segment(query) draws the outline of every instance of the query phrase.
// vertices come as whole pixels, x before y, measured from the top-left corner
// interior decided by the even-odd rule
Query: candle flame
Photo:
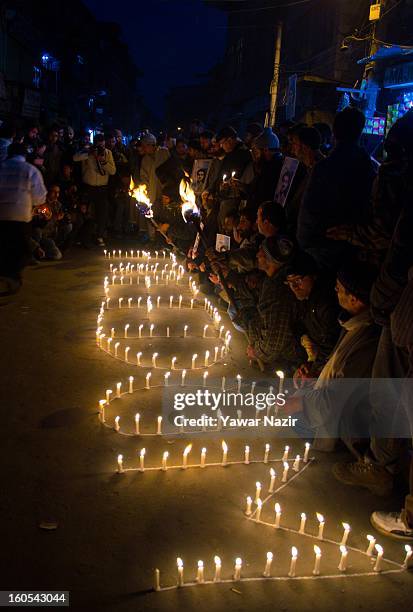
[[[256,483],[256,487],[257,489],[261,489],[261,484],[258,480]]]
[[[121,454],[119,454],[118,457],[118,463],[121,463],[123,459],[123,455]]]
[[[344,523],[343,521],[342,525],[344,529],[344,530],[349,531],[351,530],[349,529],[351,529],[349,524],[348,523]]]
[[[306,515],[303,511],[303,513],[301,513],[301,519],[304,519],[305,521],[306,517]]]
[[[377,544],[376,543],[375,548],[376,550],[379,555],[383,554],[383,547],[381,545]]]
[[[281,379],[285,378],[283,377],[285,376],[283,371],[282,370],[277,370],[276,373],[276,375]]]
[[[317,519],[320,523],[324,522],[324,516],[321,514],[317,512],[316,514],[317,518]]]
[[[146,211],[144,215],[149,218],[153,217],[152,204],[148,196],[146,184],[141,184],[136,187],[132,177],[131,179],[129,188],[129,192],[132,198],[134,198],[138,204],[142,204],[146,206]]]
[[[183,455],[186,456],[189,454],[192,448],[192,443],[188,445],[187,445],[184,450]]]
[[[347,551],[347,549],[345,545],[340,545],[340,550],[342,554],[345,554]]]
[[[242,567],[240,566],[242,566],[242,559],[240,558],[236,558],[235,562],[236,566]]]
[[[406,544],[405,547],[405,552],[408,553],[412,551],[412,549],[410,545],[408,544]]]
[[[375,541],[375,540],[374,536],[370,535],[367,535],[367,538],[369,542]]]
[[[146,453],[146,449],[144,448],[142,448],[140,452],[140,456],[143,457],[144,457]]]
[[[177,564],[178,568],[181,568],[179,569],[183,568],[183,561],[182,559],[178,557],[177,560]]]
[[[187,222],[186,215],[190,212],[197,215],[199,214],[199,210],[196,204],[196,198],[195,194],[190,185],[191,184],[183,179],[182,178],[179,189],[181,199],[183,203],[181,209],[184,220]]]
[[[293,558],[297,558],[298,556],[298,551],[296,547],[294,545],[291,550],[291,553]]]
[[[270,475],[271,477],[275,477],[276,473],[274,469],[272,468],[270,468]]]
[[[260,510],[262,507],[262,503],[263,503],[261,499],[258,499],[257,501],[257,505]]]
[[[228,447],[225,441],[222,441],[222,449],[225,453],[226,452],[228,451]]]
[[[321,549],[316,545],[314,545],[314,552],[317,556],[321,555]]]
[[[267,552],[266,558],[267,556],[267,561],[272,561],[273,559],[273,553],[271,552]]]
[[[289,465],[288,462],[284,462],[283,464],[284,468],[284,470],[288,470],[289,469]]]
[[[166,450],[163,454],[163,459],[166,460],[169,456],[169,452],[167,451]]]
[[[220,567],[221,565],[221,560],[219,556],[214,556],[214,561],[216,565]]]
[[[277,514],[281,512],[281,507],[279,503],[277,503],[279,502],[275,503],[275,511]]]

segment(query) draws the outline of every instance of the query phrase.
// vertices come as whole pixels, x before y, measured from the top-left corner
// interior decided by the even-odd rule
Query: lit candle
[[[206,455],[206,449],[205,447],[201,449],[201,456],[200,463],[200,467],[203,468],[205,467]]]
[[[309,452],[310,448],[310,443],[306,442],[305,445],[305,450],[303,460],[304,463],[307,463],[308,459]]]
[[[314,545],[315,561],[313,572],[313,575],[319,575],[320,573],[321,553],[321,549],[316,545]]]
[[[154,354],[153,352],[152,361],[152,365],[155,369],[157,367],[156,363],[156,359],[158,355],[159,354],[155,352]]]
[[[116,358],[118,355],[118,349],[120,345],[119,341],[118,343],[117,341],[114,346],[115,350],[114,354]]]
[[[125,348],[125,353],[124,351],[125,357],[125,361],[128,362],[128,354],[130,350],[130,347],[128,346],[126,347]]]
[[[122,306],[123,298],[124,297],[119,298],[118,302],[119,304],[119,308],[123,307]]]
[[[122,383],[120,382],[118,382],[116,386],[116,397],[120,398],[121,396],[121,389]]]
[[[296,472],[299,472],[300,462],[301,458],[300,455],[297,455],[293,463],[292,469]]]
[[[146,389],[150,389],[150,384],[151,372],[148,372],[146,376]]]
[[[227,459],[228,447],[225,441],[222,441],[222,449],[223,453],[222,458],[222,466],[226,466],[227,462]]]
[[[249,496],[248,495],[246,502],[247,505],[246,506],[245,514],[248,516],[250,516],[252,513],[252,498]]]
[[[169,380],[169,376],[170,378],[171,372],[169,371],[165,373],[164,378],[164,385],[167,386],[168,386]]]
[[[121,454],[119,454],[117,458],[118,468],[118,473],[122,473],[124,472],[123,463],[123,455]]]
[[[108,389],[106,391],[106,403],[109,404],[110,402],[110,397],[112,393],[112,390]]]
[[[168,339],[170,336],[170,329],[168,326],[166,329],[166,335]]]
[[[227,178],[227,176],[225,173],[222,178],[222,181],[225,182]]]
[[[138,304],[137,302],[138,308],[140,308],[140,304],[141,304],[142,297],[139,297],[138,300]],[[138,276],[138,280],[139,282],[139,278]]]
[[[347,543],[348,537],[351,529],[349,524],[345,523],[342,523],[342,524],[344,531],[342,538],[341,545],[346,545]]]
[[[225,328],[223,324],[221,327],[220,325],[219,332],[219,338],[222,338],[222,334]]]
[[[204,581],[204,565],[202,560],[199,560],[197,566],[198,564],[197,576],[196,581],[199,583],[203,583]]]
[[[215,347],[214,350],[214,362],[216,362],[218,358],[219,347]]]
[[[142,355],[142,352],[138,352],[136,355],[137,361],[137,366],[141,366],[141,362],[140,359]]]
[[[140,324],[138,328],[138,337],[141,338],[142,336],[142,330],[144,326],[143,324]]]
[[[157,429],[156,433],[157,435],[161,435],[162,433],[162,416],[158,416],[157,419]]]
[[[236,174],[236,171],[232,171],[231,176],[231,178],[234,178]]]
[[[178,587],[182,587],[184,585],[183,570],[183,563],[182,559],[178,557],[177,560],[178,577],[178,581],[177,583]]]
[[[221,560],[219,556],[215,556],[214,558],[215,568],[214,582],[218,582],[220,581],[221,567],[222,565]]]
[[[209,326],[207,325],[209,324],[206,324],[203,329],[203,338],[206,338],[206,334]]]
[[[182,371],[181,382],[181,386],[184,386],[185,384],[186,371],[184,368]]]
[[[276,515],[275,520],[275,524],[274,522],[275,528],[280,528],[281,511],[281,507],[279,503],[277,503],[279,502],[275,503],[275,507],[274,507]]]
[[[369,543],[366,551],[366,555],[371,556],[373,556],[372,555],[376,542],[375,538],[371,535],[367,535],[367,539]]]
[[[284,468],[282,477],[282,481],[283,483],[287,482],[289,467],[289,466],[288,462],[284,462],[283,465]]]
[[[195,369],[196,360],[198,356],[196,353],[194,355],[193,353],[192,360],[192,366],[191,364],[192,369]]]
[[[250,448],[247,444],[245,447],[244,459],[244,463],[246,464],[249,464],[249,460]]]
[[[377,544],[376,543],[375,548],[377,552],[377,556],[375,564],[373,568],[374,572],[380,572],[381,570],[382,559],[384,551],[381,545]]]
[[[133,386],[134,378],[135,377],[131,376],[129,378],[129,393],[133,393]]]
[[[114,338],[115,336],[115,329],[113,328],[111,328],[111,338]]]
[[[256,504],[259,498],[260,500],[261,491],[262,487],[260,482],[258,480],[256,483],[256,489],[255,498],[255,502]]]
[[[241,574],[242,562],[241,558],[236,558],[235,563],[234,574],[233,579],[234,577],[234,581],[239,581],[241,578]]]
[[[128,299],[128,308],[131,308],[132,300],[134,298],[130,297]]]
[[[285,462],[288,460],[289,448],[288,444],[286,447],[285,445],[284,455],[283,453],[282,461]]]
[[[137,413],[135,415],[135,431],[136,435],[139,435],[140,433],[140,415],[141,414]]]
[[[106,309],[109,309],[109,305],[110,301],[111,298],[109,296],[106,300]]]
[[[162,470],[165,471],[167,470],[167,461],[169,454],[168,450],[163,453],[162,460]]]
[[[170,296],[169,307],[170,308],[172,308],[173,298],[173,296]]]
[[[323,538],[323,533],[325,524],[323,515],[319,514],[321,513],[316,513],[317,519],[319,522],[318,539],[322,540]]]
[[[186,446],[183,452],[183,456],[182,469],[186,469],[187,467],[187,458],[192,448],[192,444],[190,444]]]
[[[270,574],[271,570],[271,566],[273,559],[273,553],[271,552],[267,552],[266,559],[266,563],[265,568],[263,574],[264,577],[268,577],[272,574]]]
[[[179,309],[181,309],[182,303],[182,295],[180,295],[179,298]]]
[[[204,367],[208,367],[208,364],[210,352],[208,350],[206,351],[205,352]]]
[[[120,420],[120,416],[116,416],[115,419],[114,426],[114,430],[117,432],[121,431],[120,430],[120,423],[119,425]]]
[[[144,448],[142,448],[140,452],[140,466],[139,470],[142,472],[144,472],[144,460],[146,452],[146,449]]]
[[[250,389],[251,394],[253,394],[255,390],[256,384],[256,383],[254,380],[251,385],[251,391]]]
[[[104,423],[105,423],[105,408],[106,400],[102,400],[104,399],[100,400],[99,401],[99,417],[101,422]]]
[[[348,552],[346,546],[342,544],[340,547],[341,556],[338,568],[341,572],[345,572],[347,567],[347,560]]]
[[[403,567],[406,569],[408,569],[410,565],[410,563],[409,563],[413,553],[411,546],[408,544],[405,545],[405,549],[406,555],[404,560]]]
[[[208,375],[208,371],[205,371],[203,374],[203,387],[206,387],[206,383]]]
[[[276,474],[275,470],[272,467],[270,470],[270,484],[268,492],[271,493],[275,492],[274,491],[274,486],[275,482]]]
[[[221,384],[221,391],[224,392],[225,390],[226,378],[224,377],[222,377]]]
[[[150,326],[150,336],[152,339],[153,335],[153,331],[155,326],[156,325],[152,324]]]
[[[190,302],[190,308],[193,309],[194,299],[192,298]]]
[[[265,449],[263,463],[266,464],[268,463],[269,454],[270,450],[270,444],[267,443],[265,446]]]
[[[262,506],[262,500],[260,499],[258,499],[256,503],[257,503],[257,507],[256,511],[255,520],[257,522],[259,522],[261,514]]]
[[[299,532],[300,534],[304,534],[305,533],[305,529],[306,519],[307,518],[305,513],[301,513],[301,519],[300,523]]]
[[[290,577],[295,577],[296,565],[298,555],[298,551],[296,547],[293,546],[291,550],[291,560],[290,567],[288,575]]]
[[[284,379],[285,376],[283,371],[282,370],[278,370],[277,369],[276,374],[279,378],[279,383],[278,392],[279,394],[283,393]]]
[[[157,308],[160,308],[160,302],[161,298],[159,295],[157,298]]]
[[[175,355],[173,358],[172,356],[171,363],[171,368],[172,370],[175,369],[175,365],[177,358]]]

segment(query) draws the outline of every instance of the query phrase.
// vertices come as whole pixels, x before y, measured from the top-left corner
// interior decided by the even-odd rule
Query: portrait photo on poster
[[[192,187],[196,195],[200,195],[206,188],[208,173],[211,165],[212,159],[197,159],[194,163],[191,177],[192,183]]]
[[[286,157],[283,164],[274,197],[274,200],[279,204],[284,207],[296,172],[299,164],[299,162],[297,159],[290,157]]]

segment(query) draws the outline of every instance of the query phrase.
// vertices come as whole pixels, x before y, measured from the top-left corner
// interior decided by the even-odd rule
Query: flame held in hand
[[[196,204],[196,199],[195,194],[190,185],[186,180],[181,180],[179,191],[180,191],[180,196],[183,203],[181,208],[183,217],[186,223],[193,216],[199,216],[200,212]]]
[[[152,204],[148,196],[147,192],[147,188],[145,184],[141,184],[136,187],[132,178],[131,178],[129,190],[130,194],[137,202],[138,207],[148,219],[153,217]]]

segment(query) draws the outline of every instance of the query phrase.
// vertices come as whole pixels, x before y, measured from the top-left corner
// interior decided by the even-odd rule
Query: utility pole
[[[269,118],[266,118],[266,125],[273,127],[275,127],[277,106],[277,96],[279,83],[280,67],[281,46],[282,38],[282,22],[278,21],[276,28],[276,35],[275,50],[274,61],[273,76],[270,87],[270,94],[271,98]]]
[[[363,78],[366,84],[365,86],[366,96],[366,117],[373,117],[376,109],[376,105],[379,88],[376,78],[375,69],[375,62],[371,61],[366,64]],[[376,34],[381,15],[385,4],[385,0],[374,0],[370,7],[370,20],[373,22],[371,34],[371,39],[369,57],[371,57],[379,50],[380,46],[376,39]],[[373,11],[377,10],[377,15],[376,19]]]

